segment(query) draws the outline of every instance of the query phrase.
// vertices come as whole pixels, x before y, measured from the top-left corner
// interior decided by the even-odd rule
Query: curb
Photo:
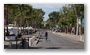
[[[35,36],[31,37],[33,38],[29,38],[29,46],[32,47],[36,45],[38,42],[39,40],[40,39]]]

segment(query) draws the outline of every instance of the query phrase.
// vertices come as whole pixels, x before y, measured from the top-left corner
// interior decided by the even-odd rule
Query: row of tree
[[[21,26],[26,27],[27,26],[31,26],[39,28],[42,26],[41,23],[42,22],[44,17],[43,17],[45,13],[42,9],[33,8],[30,4],[4,4],[4,8],[6,8],[6,12],[3,13],[5,13],[4,16],[6,20],[7,18],[8,24],[15,24],[16,22],[16,26]]]
[[[68,4],[70,5],[66,5],[61,8],[60,7],[60,11],[54,11],[52,12],[48,15],[49,17],[48,21],[47,19],[47,23],[46,27],[50,29],[51,28],[56,27],[56,25],[60,27],[75,27],[77,23],[77,18],[80,17],[84,17],[84,4]]]

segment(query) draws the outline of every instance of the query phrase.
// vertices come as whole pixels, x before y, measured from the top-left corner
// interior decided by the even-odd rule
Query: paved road
[[[51,33],[53,32],[48,32],[49,36],[48,35],[48,40],[46,42],[45,37],[41,37],[39,43],[38,41],[37,45],[33,46],[41,49],[84,49],[84,43],[82,42],[73,41],[73,40],[65,38],[65,37],[58,35]]]
[[[53,32],[48,32],[49,36],[48,35],[48,40],[46,41],[44,36],[42,36],[36,46],[35,44],[34,47],[29,47],[32,49],[83,49],[84,48],[84,44],[85,43],[81,42],[74,41],[63,36],[62,36],[55,34],[51,33]],[[28,45],[28,44],[27,43],[27,45]],[[16,45],[15,44],[15,46],[16,46]]]

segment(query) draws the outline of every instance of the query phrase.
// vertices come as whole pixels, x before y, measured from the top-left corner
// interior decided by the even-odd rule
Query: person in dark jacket
[[[45,37],[47,41],[48,36],[48,32],[45,32]]]

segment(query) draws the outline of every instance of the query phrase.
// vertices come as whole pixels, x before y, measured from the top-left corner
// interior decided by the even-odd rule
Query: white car
[[[8,30],[9,34],[9,36],[5,36],[5,40],[15,40],[16,35],[15,37],[15,35],[12,31]]]
[[[14,28],[8,28],[9,35],[6,34],[5,39],[6,40],[15,40],[16,36],[17,32],[18,34],[18,29]],[[7,29],[5,29],[5,33],[7,33]]]

